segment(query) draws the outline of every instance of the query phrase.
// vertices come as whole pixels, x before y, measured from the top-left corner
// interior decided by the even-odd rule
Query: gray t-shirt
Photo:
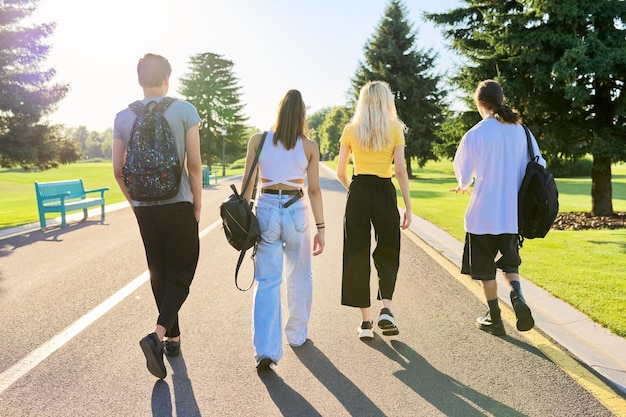
[[[191,103],[180,100],[175,100],[164,113],[165,118],[169,124],[175,137],[178,154],[181,165],[185,166],[186,147],[185,146],[185,134],[188,129],[200,123],[201,120],[196,109]],[[128,107],[116,114],[114,124],[113,135],[116,140],[122,140],[127,149],[132,127],[136,117],[135,113]],[[133,201],[133,206],[139,206],[162,205],[186,201],[193,202],[193,197],[191,192],[187,170],[183,169],[180,187],[177,195],[170,199],[158,201],[142,201],[144,202]],[[163,97],[144,99],[141,101],[145,105],[152,101],[159,102]]]

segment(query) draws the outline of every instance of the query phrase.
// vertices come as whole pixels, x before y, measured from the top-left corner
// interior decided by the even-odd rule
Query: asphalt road
[[[205,190],[201,231],[201,258],[189,298],[181,311],[182,356],[165,360],[169,376],[159,381],[148,372],[138,341],[153,329],[157,314],[147,279],[144,253],[135,219],[129,207],[109,213],[103,223],[96,217],[61,228],[53,227],[0,240],[0,316],[3,320],[0,348],[0,417],[43,416],[439,416],[612,416],[610,411],[510,325],[507,337],[495,337],[474,328],[475,317],[486,311],[485,304],[436,261],[403,232],[401,264],[393,308],[400,328],[400,335],[385,338],[379,330],[373,342],[360,342],[355,331],[361,317],[356,309],[340,306],[341,238],[345,191],[333,177],[322,171],[327,244],[325,252],[314,259],[314,300],[308,343],[296,349],[285,345],[285,355],[274,372],[258,375],[255,369],[251,341],[251,311],[253,291],[241,292],[234,286],[234,269],[238,253],[228,245],[218,222],[218,205],[230,192],[228,181]],[[239,275],[243,285],[252,277],[252,262],[247,258]]]

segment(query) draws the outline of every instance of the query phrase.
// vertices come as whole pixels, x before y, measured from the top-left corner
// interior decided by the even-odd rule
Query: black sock
[[[500,313],[501,311],[499,305],[498,298],[496,298],[492,300],[487,300],[492,319],[494,318],[499,319],[500,317]]]
[[[521,295],[522,291],[521,290],[521,286],[520,281],[514,280],[513,280],[509,282],[514,291]]]

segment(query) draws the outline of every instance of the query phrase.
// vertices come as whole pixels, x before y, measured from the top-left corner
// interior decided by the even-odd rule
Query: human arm
[[[248,143],[246,159],[245,164],[244,173],[241,184],[240,191],[248,202],[252,199],[252,195],[254,187],[254,182],[256,178],[256,170],[258,169],[258,165],[255,170],[255,171],[251,173],[250,169],[254,160],[256,153],[262,137],[262,133],[257,133],[252,135]],[[243,187],[249,175],[252,175],[253,177],[250,182],[247,188],[244,193]]]
[[[322,195],[319,178],[319,159],[320,157],[318,145],[314,141],[308,140],[303,141],[305,152],[309,162],[307,169],[307,191],[316,226],[316,232],[313,241],[313,256],[319,255],[323,252],[325,245],[325,230]]]
[[[405,164],[405,157],[404,144],[395,147],[394,150],[393,157],[395,169],[395,175],[402,194],[405,207],[405,210],[401,227],[402,229],[406,229],[410,226],[412,219],[412,209],[410,195],[408,173]]]
[[[459,145],[455,155],[453,164],[456,178],[457,180],[457,187],[449,190],[451,192],[471,195],[472,192],[470,188],[473,181],[473,168],[469,161],[469,151],[466,145],[466,138],[464,137]]]
[[[113,170],[114,176],[124,196],[129,203],[132,208],[132,198],[131,198],[123,178],[123,167],[126,161],[126,147],[122,139],[114,138],[113,143],[112,157],[113,161]]]
[[[186,162],[189,178],[190,187],[193,198],[193,204],[195,219],[199,222],[200,220],[202,204],[202,165],[200,149],[199,123],[187,129],[185,135],[186,157]]]
[[[339,153],[338,164],[336,173],[339,180],[344,186],[347,189],[349,189],[350,181],[347,175],[347,170],[348,160],[350,156],[351,150],[350,146],[343,144],[341,144]]]

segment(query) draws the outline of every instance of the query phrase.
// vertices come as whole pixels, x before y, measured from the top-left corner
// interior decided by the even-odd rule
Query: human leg
[[[371,207],[368,187],[357,177],[350,185],[344,218],[343,253],[342,278],[342,288],[341,301],[342,305],[357,307],[362,309],[370,307],[370,276],[371,272],[370,259],[371,232],[370,213]]]
[[[485,316],[478,317],[476,321],[476,326],[480,329],[495,335],[504,335],[506,334],[502,320],[497,293],[496,270],[495,257],[498,251],[497,236],[491,235],[478,235],[466,233],[461,272],[465,274],[470,274],[473,279],[480,281],[489,310]]]
[[[508,282],[511,288],[510,297],[513,308],[516,315],[516,328],[520,331],[528,331],[534,327],[534,320],[530,309],[526,303],[522,293],[519,273],[518,268],[521,263],[521,259],[519,255],[518,236],[512,234],[500,235],[500,250],[502,257],[495,263],[503,272],[504,279]]]
[[[135,213],[143,242],[150,276],[150,281],[153,295],[158,309],[165,290],[164,270],[165,272],[165,257],[160,237],[161,231],[157,210],[153,207],[136,207]],[[167,373],[163,359],[163,345],[162,340],[165,333],[165,328],[157,324],[154,331],[140,340],[139,344],[143,352],[146,359],[146,365],[150,373],[159,378],[165,378]]]
[[[272,204],[274,199],[262,194],[256,212],[262,234],[262,239],[258,246],[255,258],[255,278],[256,284],[253,299],[253,321],[252,326],[253,332],[252,336],[257,366],[261,364],[262,359],[267,359],[276,364],[283,356],[282,339],[281,288],[283,269],[283,252],[281,236],[280,214],[277,207]]]
[[[180,335],[178,312],[188,297],[190,286],[193,280],[197,266],[199,255],[198,223],[195,218],[192,203],[178,203],[165,206],[162,219],[167,238],[166,242],[167,280],[165,292],[159,308],[160,313],[157,323],[167,329],[165,335],[169,339],[178,340]]]
[[[391,182],[381,180],[374,190],[379,196],[375,201],[376,206],[372,218],[372,222],[375,232],[376,247],[373,253],[374,264],[377,269],[379,290],[377,297],[381,301],[382,305],[377,325],[382,329],[384,335],[396,335],[400,333],[392,311],[391,306],[396,284],[399,266],[400,246],[400,217],[397,207],[395,189]]]
[[[288,343],[293,346],[300,346],[306,341],[312,304],[312,271],[311,262],[312,252],[310,235],[307,225],[307,207],[305,200],[301,200],[287,209],[283,209],[283,217],[284,260],[284,272],[286,280],[287,307],[289,314],[285,327],[285,331]]]

